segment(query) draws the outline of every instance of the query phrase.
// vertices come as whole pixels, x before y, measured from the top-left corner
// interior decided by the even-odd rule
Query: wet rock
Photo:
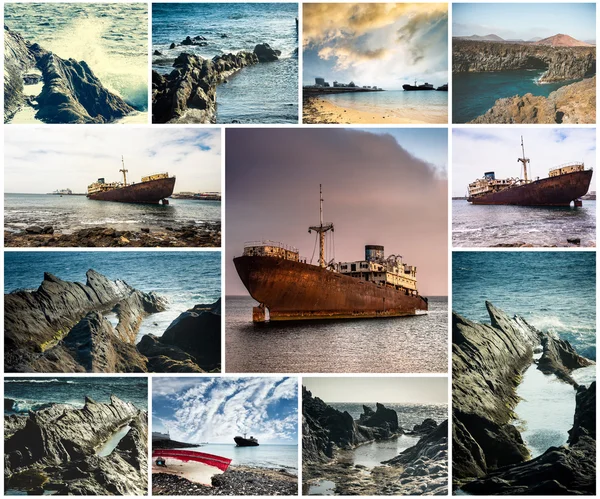
[[[41,227],[36,225],[28,227],[24,230],[29,234],[42,234],[44,231],[45,230]]]
[[[435,430],[438,426],[436,421],[430,418],[426,418],[421,424],[414,425],[413,432],[421,434],[427,434]]]
[[[173,42],[172,42],[169,48],[170,50],[171,48],[171,50],[176,48],[176,44]]]
[[[153,53],[154,56],[159,56],[163,55],[160,51],[156,50]]]
[[[363,409],[369,409],[360,416],[358,422],[360,424],[369,427],[386,427],[393,431],[398,430],[398,417],[395,410],[386,408],[383,404],[377,403],[376,406],[376,411],[372,411],[369,407],[363,406]]]
[[[35,59],[29,51],[26,41],[20,34],[11,30],[4,24],[4,45],[5,49],[4,70],[4,122],[8,122],[25,102],[25,97],[23,92],[24,82],[23,75],[35,67]]]
[[[143,336],[142,340],[138,343],[137,348],[140,353],[148,359],[147,367],[149,372],[195,372],[200,373],[205,371],[198,366],[193,357],[179,348],[162,343],[159,337],[147,334]]]
[[[279,56],[281,55],[281,51],[275,50],[271,48],[269,44],[265,43],[261,44],[257,44],[254,49],[254,53],[258,58],[259,62],[270,62],[278,60]]]

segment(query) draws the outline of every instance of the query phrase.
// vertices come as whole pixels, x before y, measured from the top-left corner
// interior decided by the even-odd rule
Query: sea
[[[187,448],[183,450],[195,450],[201,452],[217,455],[232,459],[231,466],[242,466],[277,469],[286,469],[289,473],[298,474],[298,445],[292,445],[261,444],[254,447],[237,447],[232,441],[232,444],[220,444],[208,443],[197,447]]]
[[[464,200],[452,200],[452,237],[453,247],[488,247],[500,244],[528,243],[537,246],[567,245],[567,238],[580,238],[582,246],[596,242],[596,200],[583,200],[583,207],[530,207],[473,205]]]
[[[481,115],[485,114],[495,103],[497,99],[530,93],[536,96],[547,96],[552,92],[565,85],[573,83],[580,80],[573,80],[539,84],[538,80],[545,70],[517,70],[490,72],[484,72],[452,73],[452,105],[453,123],[467,123]]]
[[[403,372],[447,372],[448,308],[447,297],[429,297],[429,314],[409,317],[348,320],[304,321],[299,322],[254,324],[252,320],[252,307],[257,304],[251,297],[227,296],[226,301],[226,368],[228,372],[316,372],[376,373]]]
[[[152,68],[162,75],[172,72],[174,59],[183,51],[210,59],[217,55],[253,50],[257,44],[267,43],[273,48],[282,52],[279,61],[259,64],[245,68],[229,78],[228,83],[220,85],[217,90],[217,123],[231,123],[234,119],[244,124],[261,123],[275,124],[298,123],[298,33],[297,29],[298,5],[293,3],[154,3],[152,14],[152,52],[158,50],[162,55],[152,57]],[[208,46],[179,46],[170,50],[171,43],[179,43],[187,37],[204,36],[208,42]]]
[[[134,404],[138,409],[147,410],[148,386],[146,377],[18,377],[7,377],[4,382],[5,415],[10,414],[25,414],[31,410],[35,411],[52,404],[65,404],[81,409],[85,404],[85,396],[89,397],[97,402],[110,403],[110,396],[114,395],[122,400]],[[7,403],[7,399],[12,399],[13,403]]]
[[[169,199],[169,206],[92,201],[81,195],[26,194],[4,194],[4,216],[5,230],[13,232],[21,232],[27,227],[34,225],[52,225],[55,231],[68,234],[84,228],[109,227],[119,230],[135,231],[147,226],[152,229],[170,227],[177,228],[187,225],[201,225],[206,222],[218,222],[221,218],[221,202],[180,199]]]
[[[221,251],[73,251],[69,252],[57,251],[40,252],[36,251],[11,251],[5,253],[5,268],[4,286],[5,294],[17,289],[37,289],[43,280],[44,272],[49,272],[64,280],[85,283],[87,270],[93,269],[112,279],[122,279],[135,288],[145,292],[155,292],[169,300],[167,311],[147,316],[142,323],[138,337],[138,342],[145,333],[161,336],[173,320],[183,312],[198,304],[212,303],[220,297],[221,281]],[[116,325],[116,316],[108,314],[106,318]]]
[[[486,299],[511,316],[518,314],[539,330],[556,333],[562,339],[569,341],[580,355],[596,360],[596,255],[594,251],[488,251],[484,252],[454,251],[453,255],[452,290],[452,309],[470,320],[490,323],[485,304]]]
[[[86,62],[105,87],[122,97],[125,101],[134,107],[138,112],[125,118],[124,122],[148,123],[148,28],[148,9],[145,3],[62,3],[6,3],[4,7],[4,21],[7,26],[23,35],[25,39],[38,44],[65,59],[71,58]],[[28,122],[37,122],[32,116],[26,115],[22,120]],[[12,122],[20,122],[18,114]]]
[[[418,91],[388,90],[380,92],[362,92],[356,93],[334,94],[321,97],[331,102],[337,106],[351,108],[358,111],[378,113],[387,112],[397,117],[403,117],[423,123],[447,123],[448,111],[448,92],[438,91]]]

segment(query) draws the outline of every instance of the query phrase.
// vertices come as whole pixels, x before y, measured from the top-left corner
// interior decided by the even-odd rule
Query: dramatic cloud
[[[335,244],[330,244],[330,258],[334,256],[337,261],[354,261],[363,257],[365,244],[384,244],[387,254],[402,254],[407,263],[418,266],[419,290],[425,295],[445,295],[447,291],[447,180],[442,165],[432,165],[409,153],[398,144],[397,137],[381,132],[335,129],[252,129],[246,130],[232,129],[227,131],[227,249],[227,294],[246,294],[232,263],[233,258],[240,255],[245,241],[274,239],[299,248],[302,255],[310,259],[314,246],[314,235],[307,235],[307,228],[318,222],[318,184],[323,184],[326,220],[335,223]],[[423,136],[424,147],[446,149],[447,139],[432,131],[429,140]]]
[[[298,429],[297,398],[298,390],[297,381],[293,378],[270,378],[249,377],[245,378],[215,377],[200,378],[155,378],[153,382],[153,409],[154,427],[169,431],[172,439],[194,443],[206,441],[213,443],[231,443],[234,436],[246,433],[254,436],[264,443],[296,443]]]

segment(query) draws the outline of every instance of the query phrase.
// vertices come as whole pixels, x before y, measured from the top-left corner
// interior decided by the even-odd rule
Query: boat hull
[[[242,447],[247,447],[259,446],[259,443],[256,441],[252,441],[248,439],[245,439],[241,437],[234,437],[234,440],[237,446]]]
[[[382,286],[326,270],[322,268],[304,263],[270,257],[254,256],[241,256],[233,259],[236,269],[247,290],[253,298],[268,309],[271,321],[364,318],[409,316],[428,309],[427,300],[419,295],[411,295],[402,290],[391,287]]]
[[[494,193],[485,194],[466,199],[473,204],[484,205],[507,205],[530,206],[569,206],[571,202],[587,194],[594,170],[586,170],[538,180],[531,183]]]
[[[426,87],[424,88],[417,86],[416,87],[412,85],[403,85],[403,89],[406,91],[432,91],[436,89],[432,87]]]
[[[95,200],[130,203],[159,204],[161,200],[169,197],[173,192],[175,184],[175,177],[154,180],[128,185],[128,186],[87,195],[88,199]]]

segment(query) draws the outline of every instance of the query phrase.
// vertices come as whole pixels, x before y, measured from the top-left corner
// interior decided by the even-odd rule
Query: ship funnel
[[[384,246],[378,245],[365,245],[365,261],[376,261],[384,259]]]

